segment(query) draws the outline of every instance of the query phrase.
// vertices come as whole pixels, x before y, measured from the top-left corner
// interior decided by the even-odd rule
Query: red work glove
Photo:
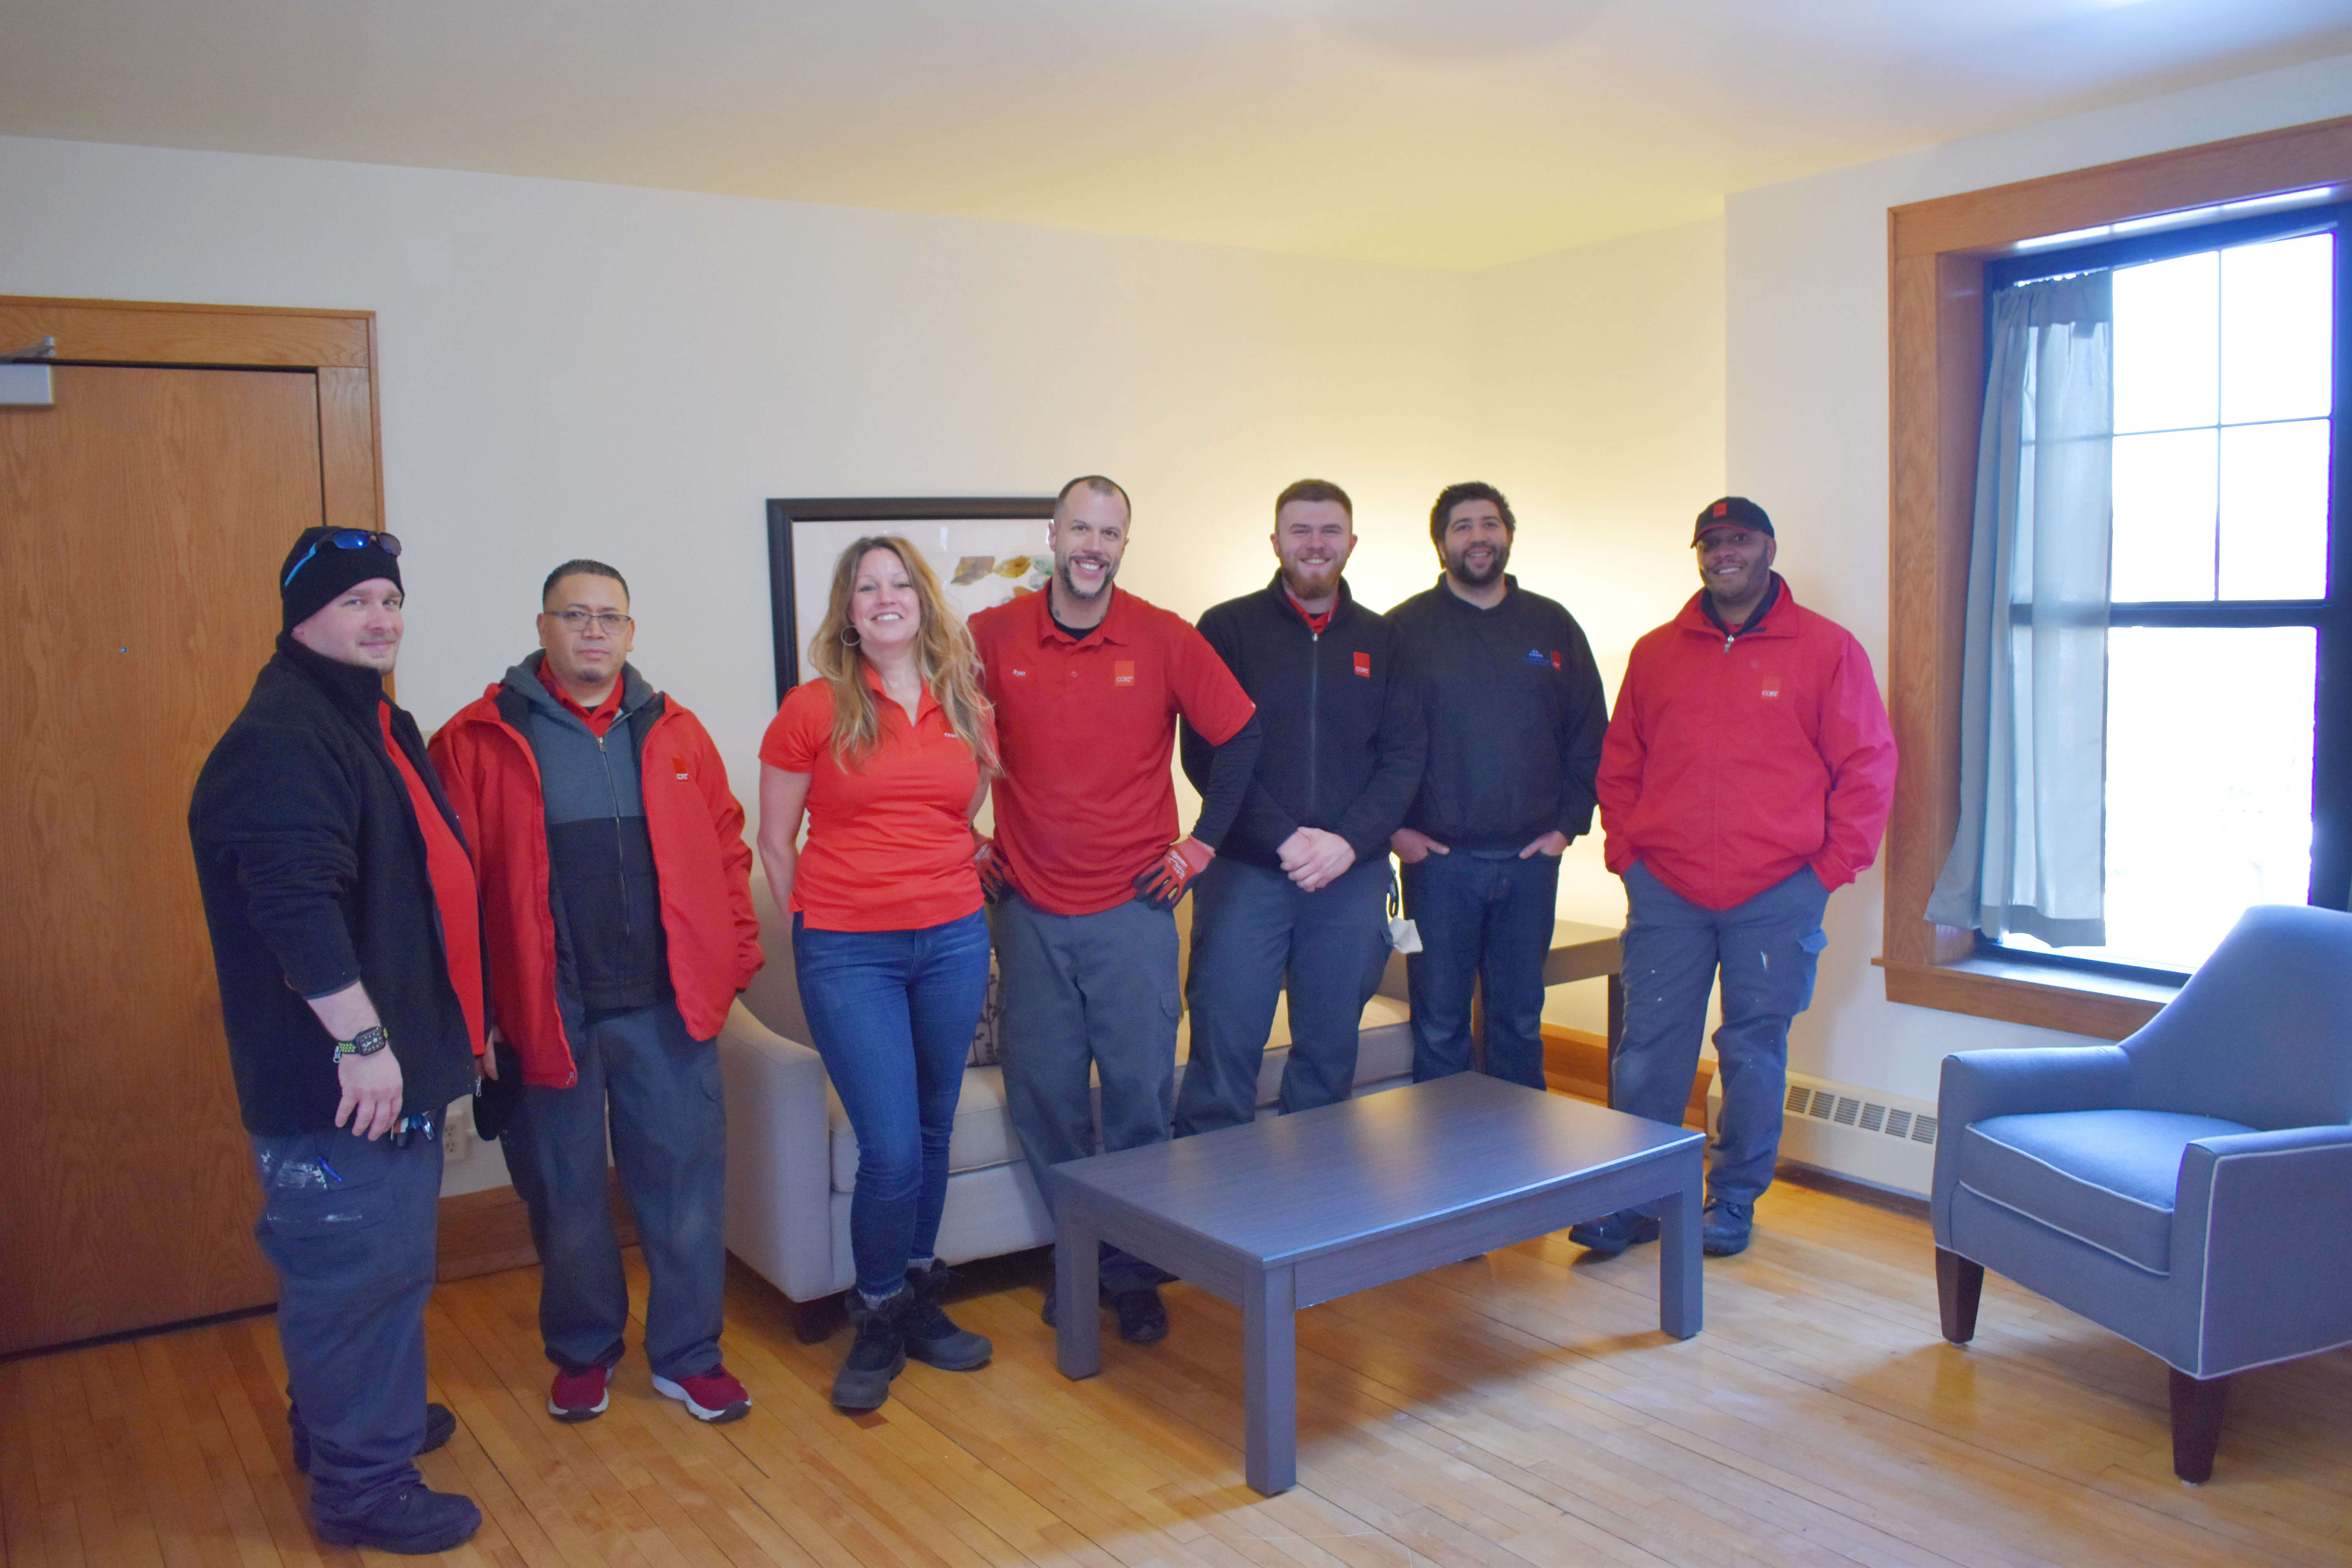
[[[973,865],[978,874],[985,900],[992,905],[1001,902],[1010,889],[1011,886],[1001,859],[996,856],[992,839],[980,839],[973,859]]]
[[[1213,860],[1214,851],[1189,836],[1171,844],[1160,858],[1132,879],[1139,900],[1160,910],[1172,910],[1192,882]]]

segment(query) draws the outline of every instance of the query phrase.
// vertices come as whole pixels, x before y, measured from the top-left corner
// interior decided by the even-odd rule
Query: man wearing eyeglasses
[[[251,1138],[264,1198],[256,1234],[281,1284],[276,1322],[287,1368],[293,1462],[310,1476],[311,1521],[323,1542],[411,1554],[447,1551],[473,1536],[481,1516],[470,1499],[427,1489],[413,1459],[448,1440],[457,1424],[447,1408],[427,1404],[423,1311],[435,1282],[441,1113],[471,1089],[486,1031],[482,934],[474,872],[414,721],[384,696],[404,628],[398,540],[365,530],[312,528],[299,536],[279,570],[283,629],[244,707],[208,756],[194,792],[188,819],[242,1120]]]
[[[548,1410],[560,1422],[588,1421],[607,1408],[610,1371],[623,1354],[628,1293],[607,1200],[606,1138],[633,1210],[650,1280],[644,1340],[655,1387],[704,1422],[731,1421],[749,1411],[750,1395],[721,1363],[725,1130],[715,1040],[734,998],[762,962],[748,883],[751,857],[719,755],[699,721],[627,662],[635,639],[626,584],[614,566],[578,559],[557,567],[543,584],[539,650],[514,667],[435,736],[431,753],[477,851],[499,1027],[497,1072],[520,1076],[501,1141],[542,1262],[541,1331],[554,1375]]]

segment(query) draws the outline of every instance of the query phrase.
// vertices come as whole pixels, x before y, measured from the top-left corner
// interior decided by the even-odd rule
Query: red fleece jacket
[[[488,940],[495,1016],[520,1058],[526,1085],[571,1088],[578,1075],[558,1002],[556,936],[550,899],[550,860],[539,766],[528,739],[501,715],[497,700],[503,683],[493,683],[480,699],[461,710],[433,738],[429,754],[475,854]],[[752,857],[743,836],[745,815],[729,789],[724,765],[706,731],[690,712],[666,696],[639,752],[641,793],[659,889],[670,975],[682,1017],[694,1038],[709,1039],[720,1030],[735,996],[763,963],[748,881]]]
[[[1608,728],[1597,782],[1609,870],[1622,874],[1638,860],[1672,890],[1709,910],[1729,909],[1810,865],[1832,890],[1850,881],[1874,860],[1890,808],[1898,763],[1893,735],[1866,653],[1842,626],[1798,606],[1784,579],[1777,597],[1760,619],[1728,640],[1695,595],[1674,621],[1645,635],[1634,646]]]

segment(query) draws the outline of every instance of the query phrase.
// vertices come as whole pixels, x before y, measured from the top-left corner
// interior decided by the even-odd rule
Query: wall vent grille
[[[1940,1126],[1933,1105],[1791,1072],[1784,1098],[1783,1158],[1923,1195],[1932,1184],[1933,1153]],[[1720,1111],[1720,1078],[1709,1089],[1709,1121],[1712,1128]]]

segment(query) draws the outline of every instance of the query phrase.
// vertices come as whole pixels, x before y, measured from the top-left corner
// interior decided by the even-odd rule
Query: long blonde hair
[[[863,673],[864,657],[854,642],[849,608],[863,557],[876,549],[891,552],[904,566],[918,598],[921,618],[918,652],[920,679],[977,763],[984,781],[1002,771],[987,721],[992,707],[982,691],[976,647],[962,616],[948,603],[934,572],[913,545],[898,536],[865,536],[852,542],[840,556],[833,578],[827,609],[810,647],[811,664],[830,687],[833,709],[832,752],[837,766],[856,769],[870,755],[880,736],[880,711]]]

